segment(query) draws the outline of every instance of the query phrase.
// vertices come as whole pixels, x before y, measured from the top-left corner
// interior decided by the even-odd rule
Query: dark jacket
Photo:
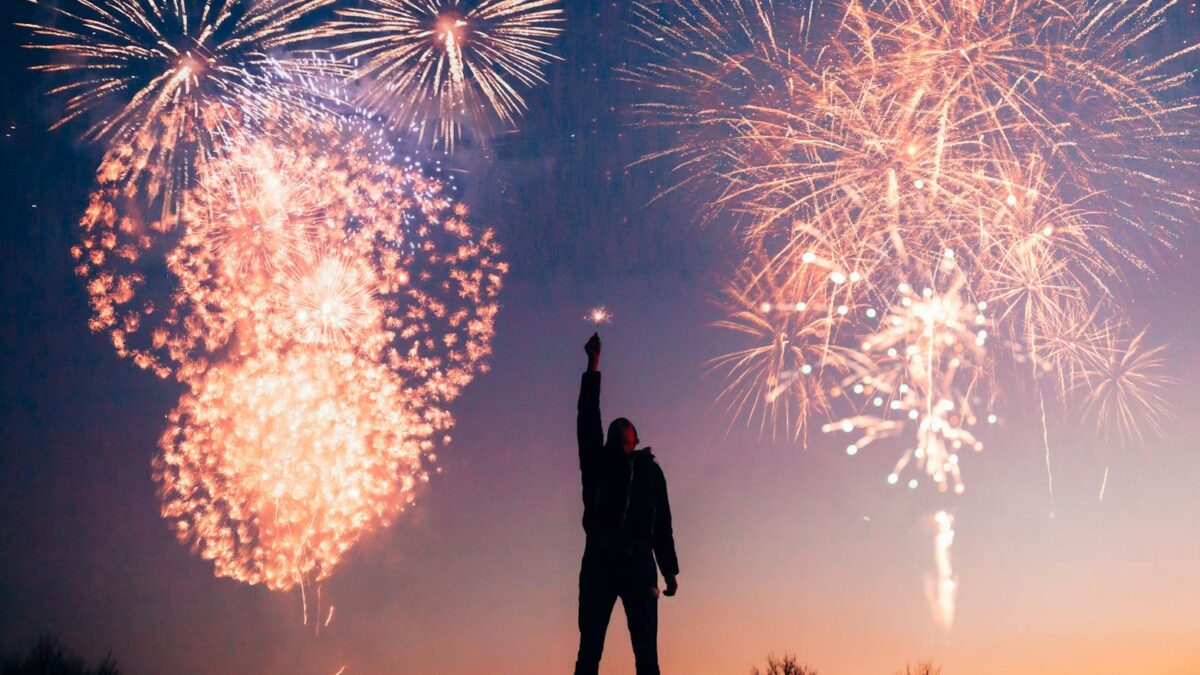
[[[583,524],[590,546],[616,547],[645,546],[652,548],[663,576],[676,576],[679,571],[673,536],[671,515],[664,474],[648,448],[628,453],[604,445],[599,403],[601,377],[599,372],[584,372],[578,404],[577,432],[582,479],[584,509]]]

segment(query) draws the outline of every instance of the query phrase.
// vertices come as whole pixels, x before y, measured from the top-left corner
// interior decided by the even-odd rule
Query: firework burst
[[[857,434],[846,450],[851,456],[876,441],[902,435],[911,425],[914,444],[905,450],[887,481],[896,484],[909,462],[915,462],[943,491],[952,484],[955,493],[962,493],[959,451],[982,449],[983,445],[970,430],[981,422],[974,411],[984,383],[989,320],[979,306],[966,297],[965,279],[961,275],[954,277],[946,289],[940,291],[928,286],[918,292],[906,282],[898,287],[899,302],[880,317],[877,329],[863,337],[861,347],[867,367],[851,375],[848,382],[849,395],[865,402],[856,414],[825,425],[823,431]],[[909,487],[916,488],[917,479],[910,479]]]
[[[751,251],[725,295],[730,318],[718,324],[750,339],[751,346],[716,360],[728,371],[733,411],[787,427],[803,438],[813,416],[827,418],[826,431],[857,433],[848,453],[885,438],[912,439],[889,480],[914,460],[938,486],[961,492],[957,450],[982,446],[971,429],[1011,375],[1032,379],[1045,422],[1046,396],[1065,403],[1071,390],[1120,379],[1084,404],[1127,436],[1138,424],[1158,425],[1146,408],[1163,404],[1153,373],[1159,352],[1135,341],[1104,347],[1109,316],[1120,320],[1123,290],[1132,277],[1152,274],[1156,257],[1171,252],[1176,234],[1200,212],[1195,186],[1197,101],[1187,89],[1195,47],[1157,55],[1151,41],[1178,3],[1074,0],[1064,3],[934,0],[826,3],[814,19],[814,2],[783,6],[758,0],[692,0],[677,7],[641,4],[640,42],[653,54],[653,64],[625,72],[649,99],[637,108],[639,124],[673,131],[678,141],[646,158],[671,158],[681,185],[708,185],[707,214],[734,214]]]
[[[190,388],[171,417],[154,465],[164,509],[180,540],[214,563],[216,574],[281,590],[326,579],[357,539],[390,523],[412,500],[437,442],[447,442],[453,419],[447,406],[486,364],[505,267],[490,231],[475,231],[443,182],[428,177],[417,165],[395,166],[375,160],[377,145],[349,125],[303,117],[280,119],[281,128],[230,136],[230,152],[205,164],[173,217],[145,220],[119,184],[105,184],[92,196],[81,243],[73,251],[92,300],[94,330],[108,332],[119,354],[163,377],[174,375]]]
[[[204,373],[170,416],[153,469],[163,502],[162,515],[171,522],[178,538],[204,559],[213,561],[217,575],[281,590],[326,579],[353,544],[366,533],[387,526],[414,499],[416,486],[425,481],[432,428],[419,417],[420,404],[386,368],[344,351],[300,347],[281,353],[268,351],[240,361],[217,365]]]
[[[367,81],[362,103],[389,116],[400,128],[414,128],[417,133],[451,149],[467,130],[484,140],[498,124],[511,128],[526,106],[521,90],[545,81],[543,70],[555,58],[549,50],[555,38],[561,33],[562,11],[557,0],[483,0],[474,4],[457,0],[368,0],[364,7],[338,10],[338,20],[308,33],[307,38],[333,39],[346,58],[361,64],[357,75]]]
[[[304,107],[301,81],[304,69],[320,66],[320,60],[291,60],[271,54],[295,40],[294,23],[333,0],[119,0],[111,3],[94,0],[66,0],[50,7],[55,20],[46,24],[21,24],[33,33],[28,47],[53,55],[54,61],[34,67],[62,81],[50,93],[65,99],[63,115],[54,128],[88,117],[85,139],[104,142],[108,148],[100,173],[103,180],[119,180],[129,190],[139,189],[149,198],[163,197],[168,210],[176,203],[176,190],[187,186],[197,167],[222,152],[229,129],[267,118],[283,104],[297,110]]]
[[[1070,392],[1082,397],[1083,407],[1088,417],[1100,430],[1114,434],[1124,446],[1143,443],[1146,435],[1164,436],[1162,423],[1170,406],[1165,396],[1166,385],[1174,381],[1167,373],[1163,346],[1147,345],[1144,330],[1129,338],[1121,337],[1121,327],[1108,326],[1087,343],[1081,360],[1082,366],[1073,371]]]
[[[109,333],[118,353],[159,374],[188,379],[233,349],[275,349],[293,342],[342,341],[445,399],[453,398],[488,354],[496,299],[505,267],[490,231],[476,232],[465,223],[466,209],[449,196],[443,183],[426,177],[417,167],[395,167],[368,160],[367,141],[328,124],[291,122],[286,143],[252,134],[235,141],[238,151],[208,165],[186,197],[177,217],[145,221],[126,202],[118,185],[100,186],[85,217],[83,241],[73,249],[79,274],[86,278],[94,312],[92,329]],[[148,279],[166,276],[174,282],[169,294]]]

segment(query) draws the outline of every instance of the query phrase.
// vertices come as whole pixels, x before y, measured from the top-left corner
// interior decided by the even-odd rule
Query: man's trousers
[[[606,547],[589,545],[585,551],[581,567],[579,587],[579,615],[580,645],[574,675],[597,675],[608,625],[616,599],[620,597],[624,609],[635,658],[637,675],[659,675],[657,655],[657,573],[651,548],[643,545]]]

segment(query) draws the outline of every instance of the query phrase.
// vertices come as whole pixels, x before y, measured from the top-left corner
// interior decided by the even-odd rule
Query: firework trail
[[[955,535],[953,515],[945,511],[938,511],[932,518],[935,529],[934,538],[934,558],[936,573],[935,577],[926,579],[926,593],[931,611],[939,627],[944,631],[949,631],[953,625],[956,608],[956,599],[958,587],[958,579],[953,567],[952,558],[952,549]]]
[[[556,58],[549,49],[562,30],[563,12],[557,0],[483,0],[474,4],[456,0],[367,0],[364,6],[337,10],[338,19],[303,34],[302,39],[333,43],[335,51],[359,65],[357,76],[366,81],[360,103],[389,117],[400,129],[413,129],[420,136],[451,149],[466,131],[484,141],[499,126],[511,127],[527,107],[521,91],[545,81],[544,68]]]
[[[295,40],[295,24],[334,0],[65,0],[55,5],[31,1],[49,8],[53,20],[43,24],[20,24],[32,32],[27,47],[48,53],[52,61],[34,67],[59,81],[50,94],[64,99],[64,113],[53,129],[86,118],[85,139],[103,142],[107,149],[100,173],[102,180],[120,182],[127,191],[141,191],[150,200],[161,197],[168,212],[177,204],[177,192],[188,186],[199,166],[223,153],[229,129],[253,125],[286,106],[294,112],[307,108],[312,92],[302,85],[307,73],[319,73],[328,63],[319,59],[297,59],[272,55]]]

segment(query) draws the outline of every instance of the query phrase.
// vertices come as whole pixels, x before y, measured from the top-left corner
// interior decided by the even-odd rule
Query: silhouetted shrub
[[[906,665],[904,671],[897,671],[897,675],[940,675],[941,671],[940,667],[935,667],[931,662],[926,662],[913,665]]]
[[[0,675],[119,675],[115,660],[109,654],[94,668],[88,668],[83,661],[61,645],[55,636],[44,636],[34,643],[26,655],[5,657],[0,667]]]
[[[805,665],[798,664],[795,656],[784,655],[783,659],[777,659],[773,656],[769,656],[766,670],[761,670],[755,666],[750,675],[817,675],[817,671]]]

